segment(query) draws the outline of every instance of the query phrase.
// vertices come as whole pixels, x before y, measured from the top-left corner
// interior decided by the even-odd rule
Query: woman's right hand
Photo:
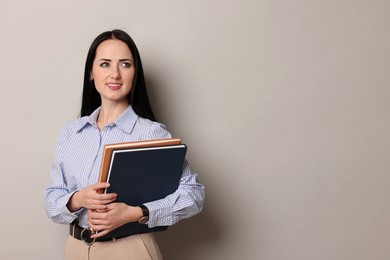
[[[96,183],[86,187],[74,193],[68,202],[67,206],[70,212],[75,212],[82,208],[93,210],[106,210],[106,205],[116,200],[117,194],[113,193],[105,194],[99,194],[98,191],[99,190],[108,188],[111,185],[108,183]]]

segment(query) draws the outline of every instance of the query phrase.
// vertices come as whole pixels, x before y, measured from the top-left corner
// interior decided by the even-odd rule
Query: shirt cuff
[[[70,212],[67,206],[68,203],[70,199],[76,191],[73,192],[64,196],[58,201],[59,205],[59,207],[61,210],[61,212],[65,222],[67,223],[71,223],[76,219],[83,209],[81,209],[75,212]]]
[[[149,212],[149,219],[147,223],[148,227],[150,228],[158,226],[169,226],[174,224],[178,222],[178,219],[174,217],[173,216],[172,208],[171,204],[168,199],[161,199],[156,201],[145,203],[143,204],[148,208]]]

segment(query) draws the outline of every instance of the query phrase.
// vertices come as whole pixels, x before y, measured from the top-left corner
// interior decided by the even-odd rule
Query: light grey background
[[[61,259],[67,227],[51,223],[44,214],[42,192],[47,183],[56,139],[62,123],[77,117],[80,105],[84,62],[90,43],[101,32],[115,28],[123,29],[133,36],[140,50],[154,108],[159,119],[168,126],[174,136],[181,137],[190,147],[188,159],[208,189],[203,214],[180,223],[158,236],[164,256],[172,260],[234,260],[239,259],[258,260],[368,260],[385,260],[390,258],[390,175],[389,150],[390,140],[389,79],[390,55],[389,48],[390,2],[386,0],[324,0],[156,1],[26,1],[2,0],[0,11],[1,45],[0,54],[1,101],[0,106],[2,122],[0,141],[2,147],[0,170],[2,176],[0,224],[1,228],[0,259]]]

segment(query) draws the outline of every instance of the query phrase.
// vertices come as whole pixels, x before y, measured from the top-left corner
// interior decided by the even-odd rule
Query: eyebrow
[[[121,62],[125,61],[129,61],[133,62],[133,60],[129,58],[126,58],[118,60]],[[103,59],[99,59],[99,61],[106,61],[110,62],[113,60],[109,59],[101,58]]]

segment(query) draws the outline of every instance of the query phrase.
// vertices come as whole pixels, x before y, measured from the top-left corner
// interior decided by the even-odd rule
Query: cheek
[[[92,68],[91,73],[90,73],[92,78],[96,79],[95,80],[104,78],[107,74],[108,73],[107,69],[103,68],[96,64],[94,64]]]
[[[93,78],[95,87],[97,90],[102,89],[103,89],[105,85],[105,81],[102,79],[98,77],[96,77],[96,74]]]
[[[98,84],[102,84],[104,81],[105,77],[104,73],[101,73],[103,72],[95,69],[93,69],[91,73],[91,79],[93,79],[95,83],[96,87]]]
[[[104,87],[104,83],[102,83],[98,81],[95,80],[94,83],[95,83],[95,87],[97,90],[105,88]]]

